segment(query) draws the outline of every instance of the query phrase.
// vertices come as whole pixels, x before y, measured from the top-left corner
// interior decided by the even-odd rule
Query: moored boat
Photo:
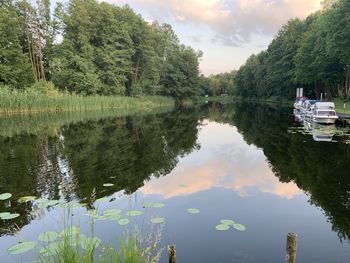
[[[334,124],[338,118],[338,117],[335,110],[335,106],[333,102],[316,102],[312,112],[312,120],[317,123],[324,124]]]

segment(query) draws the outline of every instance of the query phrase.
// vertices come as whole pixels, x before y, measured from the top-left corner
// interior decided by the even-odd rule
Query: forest
[[[209,87],[212,91],[216,91],[217,83],[228,83],[224,79],[231,79],[231,85],[221,85],[224,94],[229,89],[235,96],[247,98],[268,97],[274,96],[292,99],[295,95],[296,88],[303,87],[306,96],[313,98],[320,98],[320,93],[326,93],[328,98],[335,97],[344,98],[350,96],[350,0],[327,0],[322,2],[323,8],[304,19],[293,19],[283,26],[265,51],[251,55],[239,69],[230,73],[211,76],[209,82]]]
[[[29,1],[25,0],[2,0],[0,4],[0,88],[15,90],[24,90],[34,88],[41,90],[46,87],[70,94],[91,95],[105,95],[131,96],[154,95],[169,96],[179,100],[200,94],[199,62],[202,53],[180,43],[178,38],[169,24],[150,23],[134,12],[132,8],[127,5],[121,7],[94,0],[71,0],[67,3],[58,2],[54,5],[48,0]]]

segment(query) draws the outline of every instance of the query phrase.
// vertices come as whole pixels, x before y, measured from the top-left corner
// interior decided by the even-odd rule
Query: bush
[[[37,93],[48,96],[49,97],[58,97],[60,94],[58,90],[51,81],[39,81],[34,84],[28,89],[28,92],[32,92]]]

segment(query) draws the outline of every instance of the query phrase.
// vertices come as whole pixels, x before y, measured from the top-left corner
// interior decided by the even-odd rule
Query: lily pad
[[[157,208],[161,208],[165,207],[165,204],[161,203],[153,203],[152,207]]]
[[[187,212],[191,214],[198,214],[200,211],[198,209],[194,208],[191,208],[187,209]]]
[[[143,212],[142,211],[134,210],[130,210],[132,211],[128,211],[127,214],[127,215],[132,217],[137,216],[139,216],[143,214]]]
[[[17,244],[8,248],[9,253],[14,255],[19,254],[21,254],[33,249],[34,248],[36,247],[37,243],[35,242],[24,242]]]
[[[59,251],[59,247],[61,243],[59,242],[53,242],[55,243],[51,243],[40,250],[40,254],[47,255],[49,256],[57,254],[57,251]]]
[[[129,224],[130,220],[129,222],[129,219],[122,218],[124,219],[119,219],[118,222],[118,224],[122,226],[125,225]]]
[[[123,211],[120,209],[108,209],[110,210],[106,210],[102,213],[105,215],[118,214],[119,214]]]
[[[4,212],[0,213],[0,218],[1,220],[3,216],[7,216],[10,215],[10,212]]]
[[[110,183],[106,183],[102,185],[105,187],[110,187],[114,186],[114,184]]]
[[[235,222],[232,220],[228,219],[224,219],[219,221],[221,222],[219,223],[230,226],[234,226]]]
[[[79,235],[80,231],[80,229],[79,228],[75,226],[70,226],[72,227],[68,227],[63,230],[60,234],[60,236],[74,236]]]
[[[153,218],[149,221],[151,221],[151,223],[156,224],[160,224],[165,222],[165,219],[160,217],[155,217],[157,218]]]
[[[12,197],[12,194],[10,193],[2,193],[4,194],[0,194],[0,200],[4,200],[8,199]]]
[[[220,224],[215,227],[217,229],[215,230],[222,231],[226,231],[230,229],[230,226],[229,226],[225,224]]]
[[[0,218],[3,220],[8,220],[16,218],[20,216],[20,214],[16,213],[12,213],[14,214],[10,214],[4,215]]]
[[[87,237],[80,239],[80,244],[82,248],[82,249],[86,250],[90,248],[96,249],[101,243],[101,239],[100,239],[97,237],[91,237],[85,238]]]
[[[25,197],[20,197],[18,200],[18,202],[26,202],[33,201],[38,198],[35,196],[23,196]]]
[[[38,240],[45,242],[52,242],[56,240],[59,236],[60,235],[56,232],[51,231],[47,231],[47,232],[42,233],[38,236]]]
[[[110,200],[106,197],[101,198],[97,199],[94,201],[97,203],[103,202],[107,202]]]
[[[242,231],[242,232],[246,230],[246,227],[244,225],[240,224],[234,224],[233,226],[236,230],[241,231]]]

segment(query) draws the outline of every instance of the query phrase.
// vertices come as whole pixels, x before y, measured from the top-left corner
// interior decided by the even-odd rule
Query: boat
[[[335,110],[335,106],[333,102],[316,102],[313,108],[312,115],[312,120],[317,123],[324,124],[334,124],[338,118],[338,117]]]
[[[334,125],[328,126],[327,126],[313,122],[305,119],[303,123],[305,131],[311,134],[312,134],[313,140],[319,142],[332,142],[333,138],[337,131]]]
[[[313,113],[313,110],[315,106],[316,102],[319,102],[316,100],[307,100],[303,103],[302,107],[303,105],[301,112],[302,110],[302,112],[305,116],[306,117],[311,118]]]
[[[300,111],[302,108],[303,103],[309,98],[306,97],[299,97],[301,98],[297,98],[294,104],[294,107],[295,109]]]

